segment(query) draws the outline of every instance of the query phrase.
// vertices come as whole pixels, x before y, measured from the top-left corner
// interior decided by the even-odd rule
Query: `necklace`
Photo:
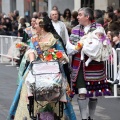
[[[42,39],[46,38],[49,34],[49,31],[47,34],[43,35],[40,36],[40,39]]]

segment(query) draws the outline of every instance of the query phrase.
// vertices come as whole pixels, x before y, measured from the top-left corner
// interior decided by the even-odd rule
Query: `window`
[[[94,9],[94,0],[81,0],[81,7],[89,7],[93,9]]]
[[[14,10],[16,10],[16,0],[12,0],[10,3],[10,9],[13,13]]]

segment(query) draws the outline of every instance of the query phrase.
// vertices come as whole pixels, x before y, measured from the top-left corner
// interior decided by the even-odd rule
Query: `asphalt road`
[[[95,114],[94,120],[120,120],[120,99],[116,98],[104,98],[102,97],[98,99],[98,103]],[[76,96],[73,100],[73,103],[72,101],[74,108],[75,112],[77,119],[77,120],[81,120],[81,118],[77,102],[76,103],[76,98],[77,98]]]
[[[17,78],[17,72],[18,72],[16,67],[14,66],[7,66],[4,64],[0,64],[0,120],[6,120],[10,106],[16,90],[17,86],[16,80]],[[99,98],[98,101],[97,110],[96,108],[95,116],[94,120],[120,120],[120,99],[118,98]],[[74,98],[72,103],[73,103],[74,108],[77,118],[77,120],[81,120],[81,119],[78,106],[76,98],[78,97],[76,95],[75,98]]]
[[[8,113],[8,111],[10,107],[11,103],[15,93],[17,86],[16,82],[17,74],[18,71],[17,71],[16,67],[10,66],[5,66],[4,64],[0,64],[0,120],[6,120]]]

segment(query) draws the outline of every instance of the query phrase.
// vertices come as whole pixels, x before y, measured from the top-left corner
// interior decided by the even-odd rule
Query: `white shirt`
[[[57,33],[60,35],[60,30],[61,32],[60,28],[60,26],[59,22],[53,22],[52,20],[52,23]]]
[[[84,30],[85,34],[87,34],[90,29],[91,24],[86,26],[85,25]]]
[[[69,37],[67,29],[64,23],[60,21],[54,22],[53,20],[52,23],[56,31],[60,36],[62,39],[64,43],[65,45],[69,39]]]

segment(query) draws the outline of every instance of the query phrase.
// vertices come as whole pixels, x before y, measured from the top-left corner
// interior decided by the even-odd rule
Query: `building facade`
[[[49,14],[53,6],[57,6],[60,12],[60,13],[64,13],[64,11],[67,7],[68,8],[72,11],[74,8],[74,0],[68,0],[70,1],[66,0],[48,0],[48,14]]]
[[[14,11],[15,10],[19,10],[20,16],[32,16],[32,13],[35,11],[43,12],[44,11],[49,13],[54,5],[58,6],[60,12],[63,13],[66,8],[68,8],[72,11],[73,10],[77,10],[82,7],[86,7],[86,6],[90,7],[94,9],[97,9],[106,10],[107,6],[113,6],[113,8],[119,8],[120,6],[120,0],[68,0],[70,1],[66,0],[0,0],[0,12],[6,13],[7,14]]]
[[[13,10],[18,10],[20,14],[20,16],[32,16],[32,13],[35,11],[39,11],[44,12],[42,11],[47,11],[48,6],[46,0],[0,0],[0,9],[1,7],[0,12],[2,12],[7,14],[9,13],[15,11]]]
[[[92,8],[95,9],[105,10],[106,11],[107,10],[107,6],[113,6],[114,10],[115,9],[120,7],[120,0],[74,0],[74,6],[75,10],[77,10],[82,7],[86,7],[87,6]]]

